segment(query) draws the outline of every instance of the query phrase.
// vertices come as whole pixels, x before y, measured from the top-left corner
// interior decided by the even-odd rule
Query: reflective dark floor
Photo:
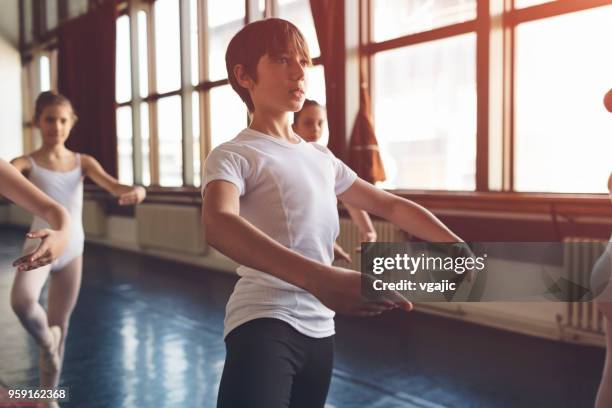
[[[86,249],[83,287],[72,319],[61,385],[70,388],[71,401],[61,407],[110,407],[117,408],[214,407],[225,352],[222,337],[224,306],[236,280],[234,276],[88,244]],[[337,317],[336,365],[327,404],[338,408],[447,407],[592,407],[604,358],[604,350],[537,339],[414,312],[409,314],[391,312],[381,318],[365,319]],[[19,253],[24,231],[0,226],[0,386],[14,387],[38,384],[37,347],[21,327],[10,308],[9,297],[14,271],[8,265]]]

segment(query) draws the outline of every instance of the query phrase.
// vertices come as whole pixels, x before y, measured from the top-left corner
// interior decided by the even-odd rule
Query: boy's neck
[[[270,112],[256,111],[253,114],[252,120],[249,126],[249,128],[273,137],[292,143],[296,143],[297,141],[292,128],[289,122],[289,114],[286,112],[280,112],[276,114],[271,114]]]

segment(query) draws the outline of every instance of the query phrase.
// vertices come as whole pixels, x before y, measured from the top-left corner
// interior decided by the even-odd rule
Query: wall
[[[17,0],[3,0],[1,5],[0,20],[0,110],[2,118],[0,122],[0,158],[7,160],[22,154],[23,150],[22,124],[21,77],[21,64],[18,46],[18,13]]]

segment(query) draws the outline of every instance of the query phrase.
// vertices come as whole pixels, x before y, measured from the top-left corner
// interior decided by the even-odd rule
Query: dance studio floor
[[[69,387],[72,400],[61,407],[118,408],[214,407],[225,353],[222,337],[224,306],[236,280],[234,276],[88,244],[85,256],[83,285],[71,325],[61,386]],[[592,407],[604,357],[604,349],[571,345],[528,337],[414,312],[410,314],[392,312],[380,318],[365,319],[337,317],[335,369],[327,404],[336,408],[457,407]],[[13,274],[10,263],[19,253],[24,231],[1,226],[0,236],[0,389],[37,384],[37,348],[19,324],[8,303]]]

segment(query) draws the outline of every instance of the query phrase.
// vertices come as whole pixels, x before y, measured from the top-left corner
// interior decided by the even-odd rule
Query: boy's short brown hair
[[[261,57],[265,55],[275,57],[289,50],[293,50],[307,60],[310,66],[311,60],[308,46],[304,37],[297,27],[288,21],[277,18],[269,18],[248,24],[239,31],[231,40],[227,49],[225,58],[229,81],[232,87],[246,104],[250,112],[254,112],[254,106],[248,90],[239,84],[233,72],[234,67],[239,64],[244,66],[246,71],[253,80],[257,82],[256,68]]]

